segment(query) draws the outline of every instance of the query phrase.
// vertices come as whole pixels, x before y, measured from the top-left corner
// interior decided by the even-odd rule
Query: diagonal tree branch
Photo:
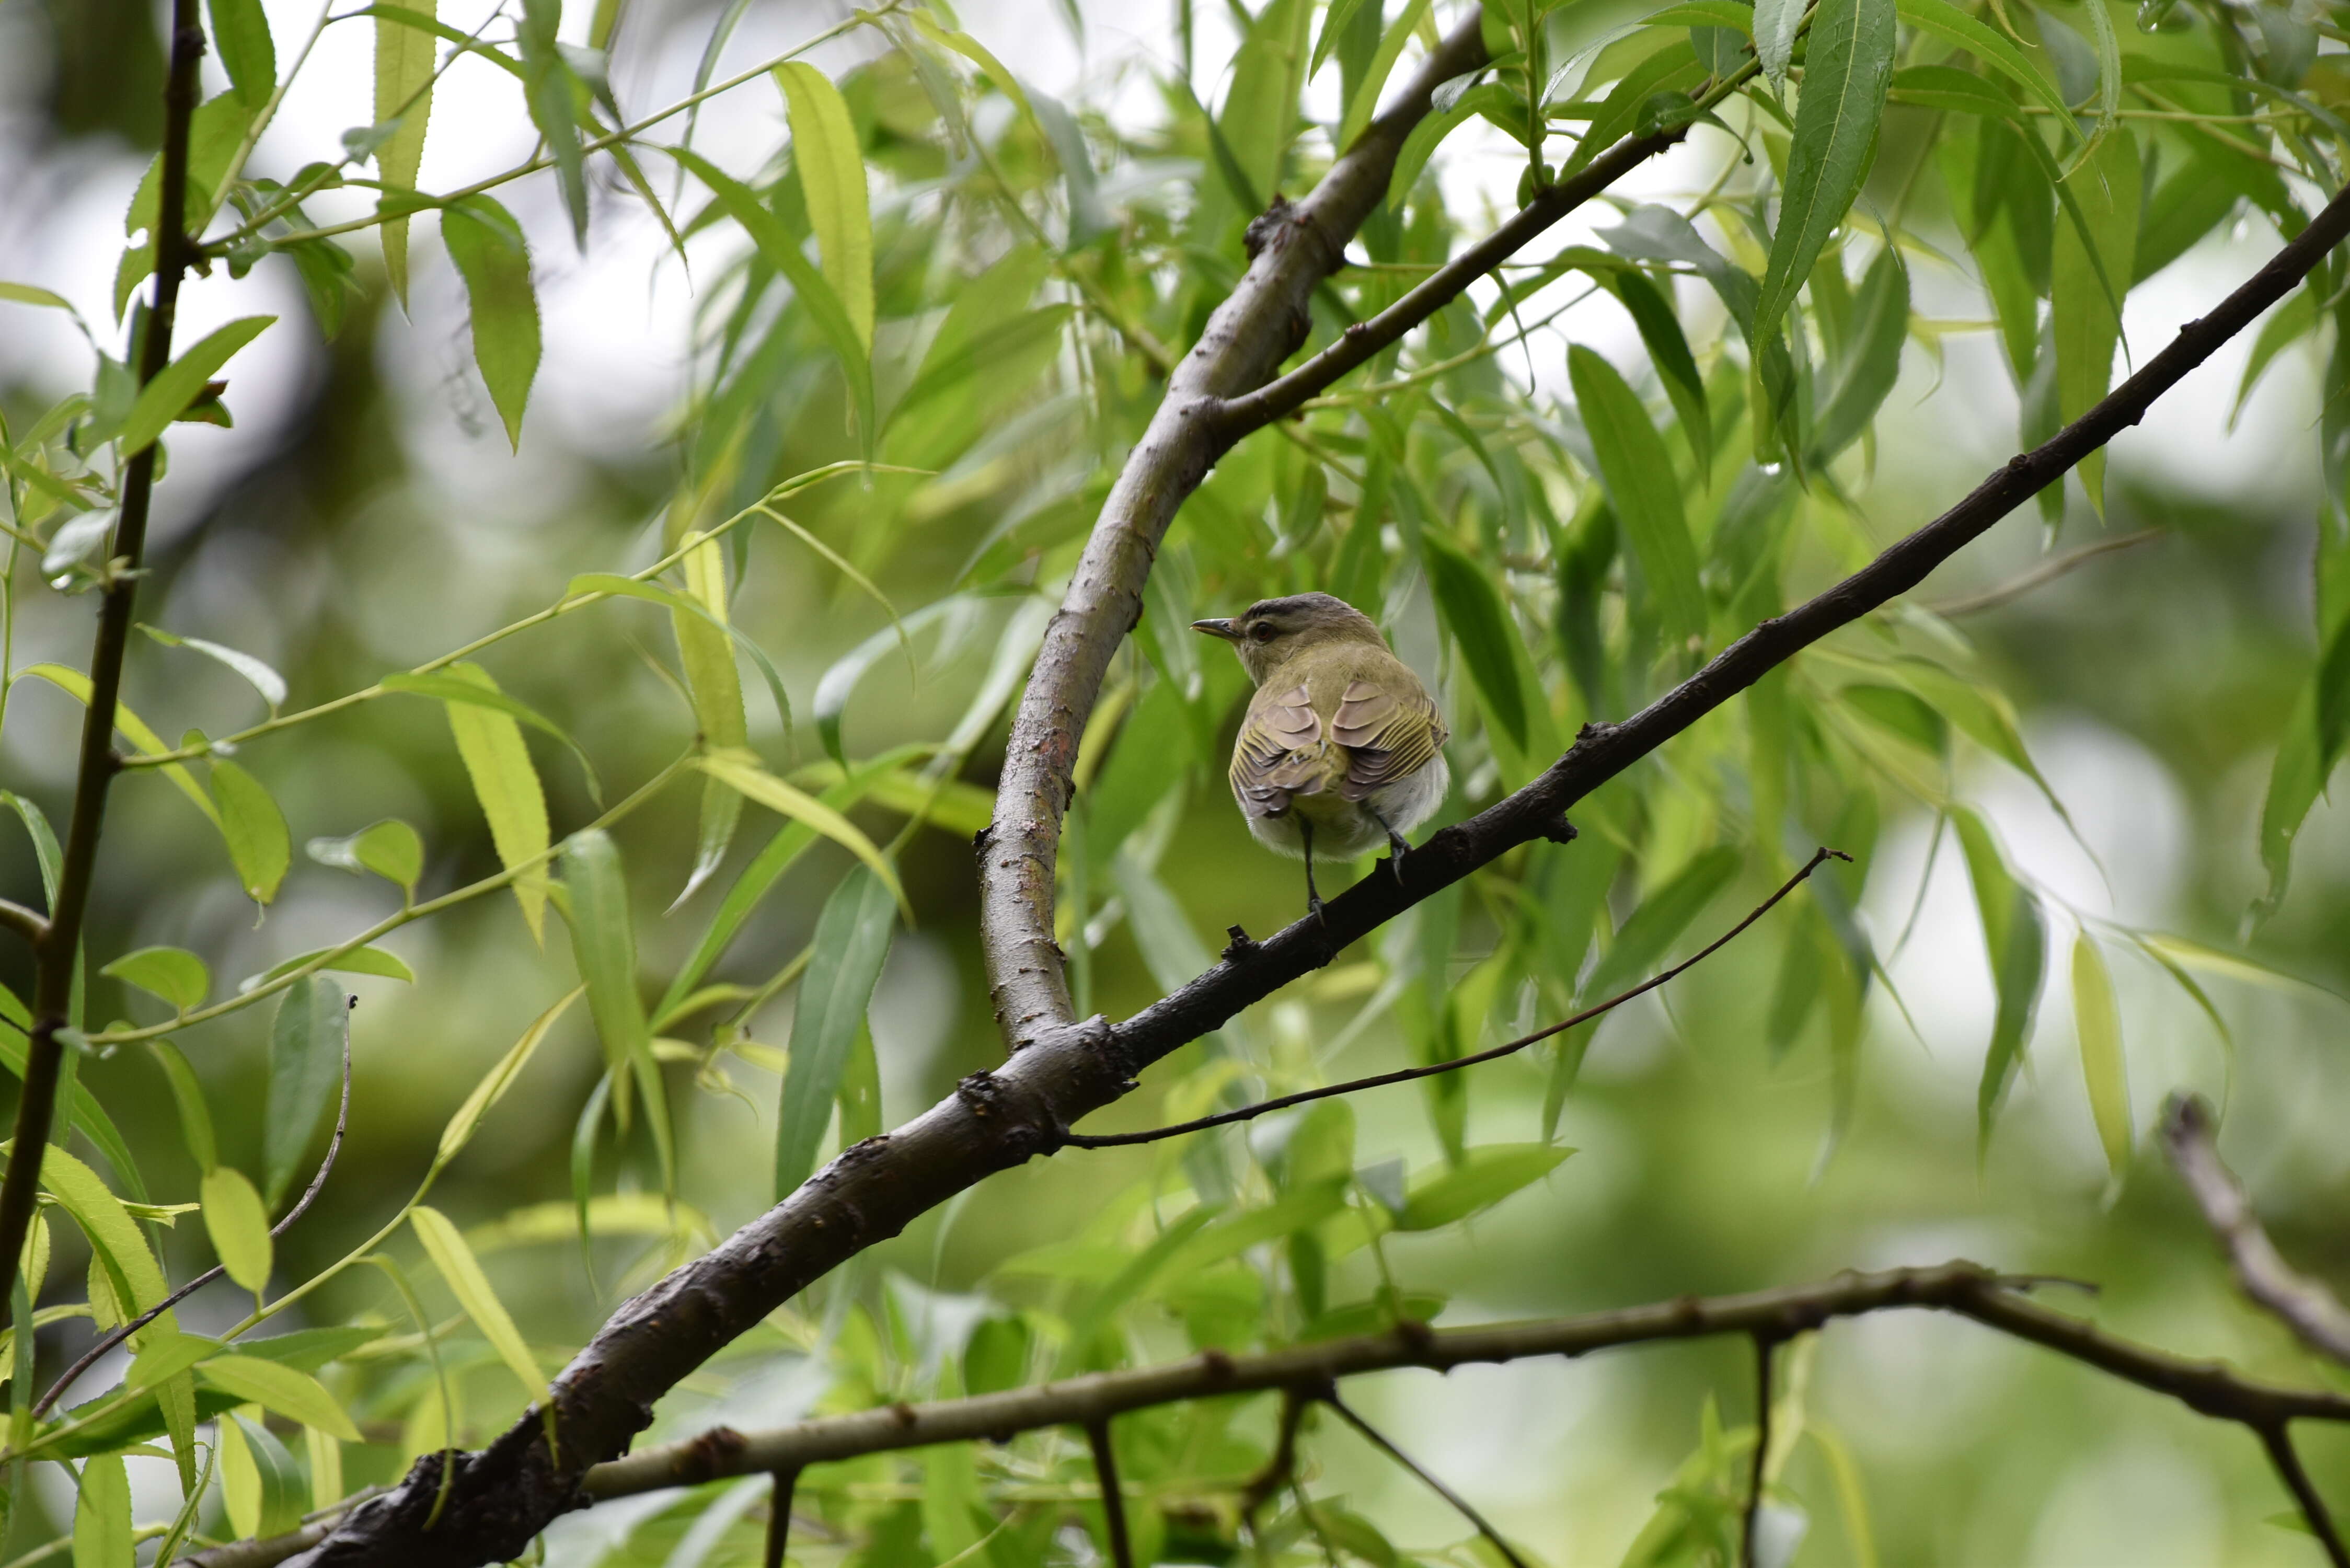
[[[2350,1366],[2350,1311],[2324,1284],[2294,1270],[2275,1249],[2241,1184],[2219,1158],[2212,1109],[2199,1096],[2176,1095],[2165,1106],[2160,1125],[2162,1142],[2173,1166],[2227,1251],[2235,1277],[2247,1296],[2280,1319],[2310,1347]]]
[[[1462,1516],[1512,1568],[1528,1568],[1523,1559],[1489,1521],[1473,1505],[1344,1403],[1333,1391],[1324,1394],[1323,1400],[1365,1438],[1409,1471]]]
[[[967,1077],[953,1096],[899,1129],[852,1147],[775,1209],[622,1306],[556,1380],[547,1397],[480,1453],[458,1455],[445,1505],[429,1533],[440,1474],[430,1461],[395,1490],[360,1505],[301,1560],[306,1568],[473,1563],[511,1558],[554,1515],[584,1503],[589,1467],[625,1449],[660,1397],[702,1363],[809,1283],[987,1176],[1061,1147],[1070,1124],[1133,1088],[1133,1074],[1312,969],[1399,912],[1523,843],[1554,833],[1563,811],[1805,647],[1914,587],[1936,566],[2140,417],[2153,401],[2299,283],[2350,229],[2350,192],[2345,192],[2250,280],[2086,414],[2041,447],[2005,464],[1963,501],[1820,597],[1748,632],[1690,680],[1623,724],[1587,726],[1572,750],[1531,785],[1415,850],[1399,877],[1368,877],[1326,906],[1326,927],[1305,920],[1262,944],[1236,940],[1222,964],[1124,1023],[1057,1023],[1058,968],[1041,963],[1050,928],[1024,924],[1049,905],[1051,855],[1074,732],[1024,712],[993,834],[983,851],[991,967],[1019,981],[993,999],[1020,1048],[1001,1069]],[[1090,691],[1130,620],[1156,535],[1113,518],[1081,612],[1064,607],[1030,691]],[[1958,1311],[2171,1394],[2211,1414],[2251,1422],[2224,1372],[2182,1361],[2151,1372],[2136,1349],[2026,1302],[1977,1293]],[[2284,1395],[2275,1421],[2350,1405]],[[1252,316],[1268,332],[1295,317]],[[1012,882],[999,876],[1004,857],[1023,860]],[[749,1468],[770,1471],[791,1460],[781,1455]],[[1292,213],[1282,244],[1302,241]]]
[[[595,1467],[586,1474],[580,1502],[588,1504],[743,1475],[794,1475],[807,1466],[955,1442],[1003,1441],[1019,1433],[1072,1425],[1093,1428],[1120,1415],[1193,1399],[1280,1391],[1285,1403],[1274,1460],[1261,1475],[1232,1483],[1244,1498],[1270,1492],[1286,1480],[1298,1412],[1332,1396],[1336,1379],[1410,1366],[1432,1371],[1733,1334],[1779,1342],[1839,1319],[1904,1308],[1947,1311],[2088,1364],[2136,1386],[2178,1399],[2199,1413],[2267,1432],[2297,1418],[2350,1423],[2350,1397],[2272,1385],[2109,1334],[2088,1322],[2043,1306],[2020,1293],[2035,1277],[2002,1274],[1957,1260],[1942,1265],[1843,1275],[1804,1285],[1708,1298],[1691,1297],[1557,1319],[1442,1330],[1406,1322],[1385,1333],[1306,1344],[1243,1357],[1211,1350],[1181,1361],[923,1405],[898,1405],[815,1418],[775,1430],[745,1434],[724,1427]],[[324,1523],[283,1537],[221,1545],[187,1559],[190,1568],[270,1568],[318,1540]],[[410,1562],[447,1561],[430,1552]]]

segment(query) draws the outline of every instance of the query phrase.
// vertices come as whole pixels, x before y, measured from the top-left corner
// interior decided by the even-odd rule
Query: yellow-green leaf
[[[433,35],[379,10],[375,19],[373,120],[379,125],[398,118],[399,129],[376,150],[377,171],[386,185],[411,190],[416,186],[431,108],[435,54]],[[379,201],[379,210],[388,214],[380,226],[385,265],[390,285],[404,310],[407,303],[409,217],[399,211],[396,198],[388,193]],[[429,21],[437,16],[437,0],[407,0],[403,8]]]
[[[182,1012],[201,1005],[209,989],[209,971],[199,956],[181,949],[159,946],[135,950],[101,967],[100,973],[161,998]]]
[[[306,853],[316,862],[359,874],[370,872],[393,883],[411,897],[422,872],[424,854],[421,839],[414,828],[400,819],[386,818],[346,837],[314,837],[306,844]]]
[[[2064,182],[2080,222],[2057,223],[2051,268],[2052,325],[2055,348],[2059,415],[2066,423],[2077,419],[2106,394],[2121,329],[2116,292],[2126,288],[2133,275],[2142,192],[2140,160],[2135,139],[2126,126],[2111,129]],[[2088,499],[2102,515],[2105,454],[2102,447],[2083,460],[2077,470]]]
[[[205,1227],[222,1265],[233,1282],[257,1294],[265,1288],[274,1261],[274,1243],[259,1193],[241,1171],[231,1166],[217,1166],[204,1175],[200,1189]]]
[[[702,539],[694,543],[691,535],[683,560],[688,595],[703,608],[702,616],[680,608],[671,610],[672,628],[703,744],[719,749],[743,748],[747,745],[748,732],[740,674],[735,663],[733,640],[727,631],[728,613],[723,553],[717,540]],[[681,902],[714,872],[731,845],[741,813],[742,796],[714,779],[705,779],[696,860],[678,900]]]
[[[545,1390],[544,1376],[457,1228],[434,1208],[420,1205],[411,1212],[411,1222],[423,1246],[462,1306],[525,1387],[526,1397],[536,1401]]]
[[[575,988],[535,1021],[498,1063],[473,1088],[443,1129],[438,1148],[435,1163],[444,1162],[466,1144],[485,1113],[503,1096],[559,1017],[583,993],[584,988]]]
[[[130,1494],[124,1460],[120,1454],[95,1455],[86,1461],[79,1480],[74,1516],[72,1548],[74,1568],[134,1568],[135,1553]]]
[[[360,1434],[331,1394],[311,1375],[282,1363],[251,1355],[224,1355],[197,1364],[197,1376],[204,1382],[279,1415],[330,1433],[345,1441],[361,1441]]]
[[[235,763],[215,759],[212,765],[212,787],[224,838],[246,895],[262,904],[271,903],[290,865],[291,841],[286,820],[270,793],[252,774]]]
[[[911,918],[895,872],[879,848],[842,814],[765,772],[755,757],[744,752],[706,755],[699,763],[704,772],[728,784],[753,802],[804,824],[850,850],[871,869]]]
[[[785,98],[795,160],[824,275],[832,285],[867,353],[870,353],[874,327],[873,248],[866,180],[858,140],[846,103],[827,77],[806,62],[794,60],[776,66],[775,75]]]
[[[637,977],[637,953],[624,871],[618,850],[608,834],[599,829],[579,833],[567,842],[564,856],[565,913],[570,930],[574,955],[614,1083],[613,1104],[618,1124],[626,1128],[631,1084],[641,1085],[665,1179],[673,1176],[674,1163],[667,1113]]]
[[[543,864],[550,841],[545,795],[517,722],[511,715],[471,703],[452,701],[445,704],[453,736],[486,818],[503,866],[517,873],[513,888],[535,940],[542,940],[547,879]],[[495,680],[477,666],[460,662],[449,667],[448,675],[495,691]]]
[[[541,331],[527,245],[522,229],[508,211],[487,195],[473,195],[442,209],[442,238],[466,287],[475,361],[513,445],[517,448],[524,414],[541,353]]]
[[[70,1214],[90,1242],[114,1294],[124,1299],[133,1316],[163,1300],[167,1287],[160,1268],[122,1203],[88,1166],[54,1144],[44,1152],[41,1186]]]
[[[2133,1140],[2123,1046],[2116,1000],[2107,967],[2087,931],[2076,935],[2072,960],[2073,1001],[2083,1068],[2093,1117],[2113,1175],[2120,1178],[2128,1164]]]
[[[51,662],[26,667],[8,679],[11,686],[26,677],[37,677],[56,686],[87,706],[90,700],[91,687],[88,675]],[[117,700],[114,722],[118,731],[142,753],[152,754],[169,750],[159,735],[125,704]],[[216,826],[220,816],[210,797],[183,764],[174,763],[161,765],[161,771]]]

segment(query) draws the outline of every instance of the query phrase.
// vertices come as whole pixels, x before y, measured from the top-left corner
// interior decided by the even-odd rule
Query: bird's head
[[[1193,621],[1194,630],[1230,641],[1253,680],[1262,685],[1269,673],[1301,654],[1329,643],[1363,642],[1386,651],[1388,645],[1374,621],[1354,607],[1328,593],[1312,592],[1261,601],[1233,618]]]

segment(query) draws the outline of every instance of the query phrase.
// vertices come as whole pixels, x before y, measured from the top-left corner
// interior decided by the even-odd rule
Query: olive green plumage
[[[1314,854],[1348,859],[1387,843],[1399,869],[1406,846],[1401,836],[1430,816],[1441,802],[1450,778],[1441,750],[1449,733],[1419,676],[1392,653],[1375,622],[1330,594],[1309,593],[1259,602],[1233,618],[1195,621],[1195,629],[1230,641],[1257,687],[1237,738],[1229,779],[1253,836],[1269,847],[1306,859],[1310,907],[1319,909],[1311,871]]]

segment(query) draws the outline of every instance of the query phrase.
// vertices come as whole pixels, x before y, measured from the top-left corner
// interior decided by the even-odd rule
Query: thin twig
[[[1255,1516],[1278,1490],[1291,1479],[1295,1469],[1297,1436],[1302,1419],[1313,1402],[1315,1392],[1285,1387],[1278,1420],[1274,1448],[1264,1467],[1243,1485],[1239,1500],[1242,1518],[1253,1537],[1256,1529]]]
[[[1086,1423],[1085,1428],[1098,1481],[1106,1530],[1114,1568],[1136,1568],[1125,1510],[1123,1493],[1111,1440],[1108,1417]]]
[[[1634,987],[1545,1028],[1484,1051],[1435,1064],[1407,1068],[1299,1092],[1186,1122],[1132,1133],[1091,1136],[1072,1134],[1066,1138],[1068,1147],[1089,1149],[1143,1144],[1247,1120],[1295,1105],[1450,1073],[1500,1059],[1598,1017],[1667,983],[1700,962],[1741,935],[1830,858],[1850,861],[1845,853],[1822,846],[1808,862],[1726,933],[1688,959]]]
[[[48,922],[47,919],[30,909],[8,899],[0,898],[0,926],[15,931],[30,942],[38,944],[47,931]]]
[[[1503,1537],[1471,1503],[1350,1408],[1332,1392],[1322,1395],[1323,1400],[1362,1436],[1402,1466],[1461,1515],[1514,1568],[1527,1568],[1527,1564]]]
[[[1931,603],[1925,607],[1946,618],[1966,616],[2002,606],[2101,556],[2147,543],[2163,536],[2163,530],[2148,529],[2095,542],[2043,562],[2006,582],[1975,594]]]
[[[224,1274],[224,1265],[217,1263],[166,1296],[154,1306],[99,1339],[57,1378],[31,1408],[34,1419],[41,1418],[73,1384],[96,1361],[176,1304]],[[273,1239],[282,1235],[301,1218],[319,1194],[336,1161],[347,1131],[351,1084],[350,1010],[357,1006],[357,997],[348,997],[343,1023],[341,1097],[329,1146],[314,1178],[296,1203],[269,1231]]]
[[[773,1472],[769,1519],[765,1536],[763,1561],[764,1568],[783,1568],[791,1519],[791,1508],[799,1471],[795,1466]]]
[[[2253,1426],[2279,1475],[2294,1499],[2313,1534],[2317,1538],[2334,1568],[2350,1568],[2350,1548],[2346,1548],[2329,1511],[2301,1463],[2285,1422]]]
[[[2161,1138],[2170,1162],[2227,1251],[2235,1276],[2243,1293],[2281,1320],[2309,1346],[2345,1364],[2350,1364],[2350,1310],[2321,1282],[2293,1269],[2276,1250],[2241,1184],[2219,1158],[2212,1109],[2199,1096],[2174,1095],[2165,1106],[2160,1123]]]
[[[1757,1531],[1766,1477],[1768,1451],[1771,1444],[1773,1390],[1773,1362],[1778,1338],[1766,1333],[1752,1335],[1756,1365],[1756,1438],[1742,1524],[1742,1568],[1759,1568]]]

